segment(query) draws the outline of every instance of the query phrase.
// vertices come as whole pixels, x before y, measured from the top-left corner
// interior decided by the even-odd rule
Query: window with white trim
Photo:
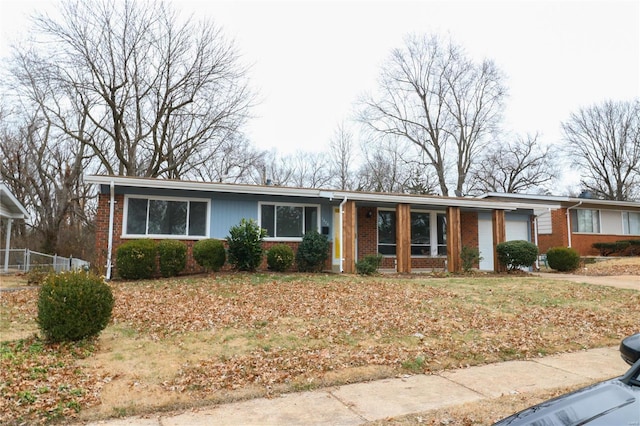
[[[626,212],[622,212],[623,226],[623,233],[626,235],[640,235],[640,212],[628,212],[624,211]]]
[[[161,198],[154,198],[127,196],[125,200],[124,224],[125,234],[131,236],[160,236],[201,237],[207,237],[207,222],[209,207],[209,200],[195,199]]]
[[[290,238],[297,239],[302,238],[304,234],[310,231],[319,231],[319,205],[290,204],[280,204],[260,203],[260,226],[267,231],[267,238],[287,239]]]
[[[571,210],[572,226],[572,232],[596,233],[600,233],[600,214],[599,210],[583,209]]]
[[[411,256],[415,257],[424,256],[428,257],[433,256],[446,256],[446,214],[442,213],[426,211],[411,211]],[[378,210],[378,253],[388,256],[392,256],[396,254],[396,212],[392,210]]]

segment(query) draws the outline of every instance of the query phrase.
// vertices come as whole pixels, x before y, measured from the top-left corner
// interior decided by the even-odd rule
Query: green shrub
[[[67,272],[56,275],[52,274],[47,277],[39,292],[37,323],[45,338],[51,342],[76,341],[91,337],[96,336],[107,326],[111,316],[114,300],[111,289],[100,277],[84,272]]]
[[[128,241],[118,247],[116,255],[116,263],[117,271],[120,277],[126,279],[145,279],[150,278],[155,274],[156,264],[157,247],[155,242],[150,239],[137,239]]]
[[[226,260],[226,253],[223,241],[215,239],[206,239],[204,240],[200,240],[195,243],[193,247],[193,257],[197,264],[209,271],[218,272],[222,267]]]
[[[479,249],[475,247],[464,246],[461,251],[460,256],[462,263],[463,271],[467,272],[470,270],[483,259],[480,255]]]
[[[358,274],[363,275],[371,275],[377,272],[382,263],[383,256],[379,254],[373,255],[367,255],[361,260],[356,263],[356,270]]]
[[[159,256],[159,264],[160,274],[164,277],[169,277],[176,276],[185,269],[187,256],[187,247],[184,242],[176,240],[163,240],[158,243],[157,248]]]
[[[325,262],[328,257],[329,247],[329,242],[326,236],[318,233],[317,231],[310,231],[305,234],[302,241],[299,246],[296,256],[296,262],[299,270],[303,272],[318,272],[323,269]]]
[[[572,271],[578,268],[580,264],[580,257],[578,251],[572,248],[562,247],[555,247],[548,250],[546,254],[547,262],[550,268],[561,272]]]
[[[536,245],[524,240],[515,240],[501,243],[496,246],[496,250],[499,262],[511,271],[519,269],[523,267],[531,267],[536,261],[538,254],[538,249]]]
[[[619,254],[628,248],[631,244],[629,241],[623,240],[622,241],[610,242],[597,242],[592,244],[592,247],[599,250],[601,256],[607,256],[613,254]]]
[[[266,230],[260,228],[254,220],[250,220],[242,219],[239,225],[231,227],[227,238],[229,262],[233,265],[235,269],[242,271],[255,271],[262,261],[263,253],[262,244],[263,240],[266,235]]]
[[[290,268],[293,263],[294,259],[294,254],[293,249],[289,246],[285,244],[277,244],[272,247],[267,253],[267,264],[269,269],[279,272],[283,272]]]

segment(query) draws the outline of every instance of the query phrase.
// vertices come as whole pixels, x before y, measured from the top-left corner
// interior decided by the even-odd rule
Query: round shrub
[[[328,257],[329,247],[329,243],[327,237],[318,233],[317,231],[310,231],[305,234],[302,241],[299,246],[296,256],[296,262],[299,270],[303,272],[318,272],[323,269],[325,262]]]
[[[363,259],[355,263],[357,273],[361,275],[371,275],[377,273],[379,268],[382,263],[383,257],[379,254],[374,255],[366,255]]]
[[[547,257],[547,262],[550,268],[561,272],[572,271],[578,268],[580,264],[580,255],[575,249],[566,247],[555,247],[548,250],[546,255]]]
[[[260,228],[254,220],[247,220],[243,218],[239,225],[231,227],[227,238],[229,262],[238,270],[243,271],[255,271],[262,261],[263,253],[262,244],[263,240],[266,235],[266,230]]]
[[[157,248],[156,243],[150,239],[137,239],[128,241],[118,247],[116,255],[116,263],[117,271],[120,277],[126,279],[147,279],[152,277],[155,272]]]
[[[200,240],[195,243],[193,247],[193,256],[196,263],[207,270],[216,272],[220,270],[226,261],[226,253],[223,241],[215,239],[206,239],[204,240]]]
[[[499,262],[511,271],[519,269],[523,267],[531,267],[536,261],[538,254],[538,249],[536,245],[530,242],[523,240],[515,240],[501,243],[496,246],[496,250]]]
[[[185,269],[186,265],[187,251],[187,247],[184,242],[176,240],[163,240],[158,243],[157,248],[159,256],[159,264],[160,274],[164,277],[169,277],[176,276]]]
[[[294,254],[293,249],[289,246],[285,244],[277,244],[272,247],[267,253],[267,264],[269,269],[279,272],[283,272],[290,268],[293,263],[294,259]]]
[[[45,338],[50,342],[76,341],[91,337],[96,336],[108,325],[111,316],[114,300],[110,287],[99,276],[77,271],[49,275],[39,290],[37,323]]]

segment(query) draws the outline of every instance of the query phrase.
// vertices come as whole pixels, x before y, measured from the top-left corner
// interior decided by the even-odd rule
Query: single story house
[[[14,220],[29,220],[29,215],[26,209],[17,199],[4,182],[0,182],[0,227],[4,229],[5,243],[2,271],[6,273],[8,272],[11,236],[12,225]]]
[[[534,207],[534,233],[537,237],[536,243],[541,253],[545,253],[551,247],[571,247],[577,250],[581,256],[595,256],[599,255],[599,250],[593,247],[593,243],[608,243],[624,240],[640,240],[640,203],[636,202],[606,200],[578,197],[573,197],[496,193],[487,193],[479,198],[504,202],[512,201],[539,205]]]
[[[97,257],[95,265],[105,265],[107,278],[111,275],[117,247],[124,241],[135,238],[178,239],[187,243],[189,258],[186,272],[199,272],[191,257],[192,244],[199,239],[210,238],[225,239],[231,227],[238,224],[242,218],[254,220],[268,232],[264,244],[266,249],[277,243],[286,243],[296,248],[306,231],[315,230],[327,236],[331,245],[331,255],[326,267],[337,272],[354,273],[356,261],[367,255],[379,253],[383,255],[383,268],[395,269],[398,273],[408,273],[415,269],[440,268],[454,272],[461,271],[460,253],[463,246],[478,247],[483,259],[478,266],[483,270],[499,270],[494,247],[500,242],[519,239],[534,241],[533,228],[534,209],[542,204],[506,200],[397,194],[204,182],[113,176],[86,176],[85,181],[99,186],[99,194],[96,225]]]

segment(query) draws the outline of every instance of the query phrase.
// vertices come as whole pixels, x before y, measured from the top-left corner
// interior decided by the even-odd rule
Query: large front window
[[[622,212],[623,222],[623,233],[626,235],[640,235],[640,213],[636,212]]]
[[[300,238],[306,233],[313,230],[318,231],[319,211],[319,206],[278,204],[261,204],[260,209],[260,226],[267,230],[267,237],[274,238]]]
[[[125,215],[126,219],[125,228],[127,235],[154,236],[193,236],[202,237],[207,235],[207,221],[208,201],[200,200],[167,199],[161,198],[155,199],[127,197],[125,205]]]
[[[431,212],[411,212],[411,256],[446,256],[446,215],[443,213]],[[391,210],[378,210],[378,252],[383,255],[392,256],[396,254],[396,212]]]
[[[572,224],[572,232],[596,233],[600,233],[600,219],[599,210],[581,209],[577,209],[575,210],[571,210]]]

